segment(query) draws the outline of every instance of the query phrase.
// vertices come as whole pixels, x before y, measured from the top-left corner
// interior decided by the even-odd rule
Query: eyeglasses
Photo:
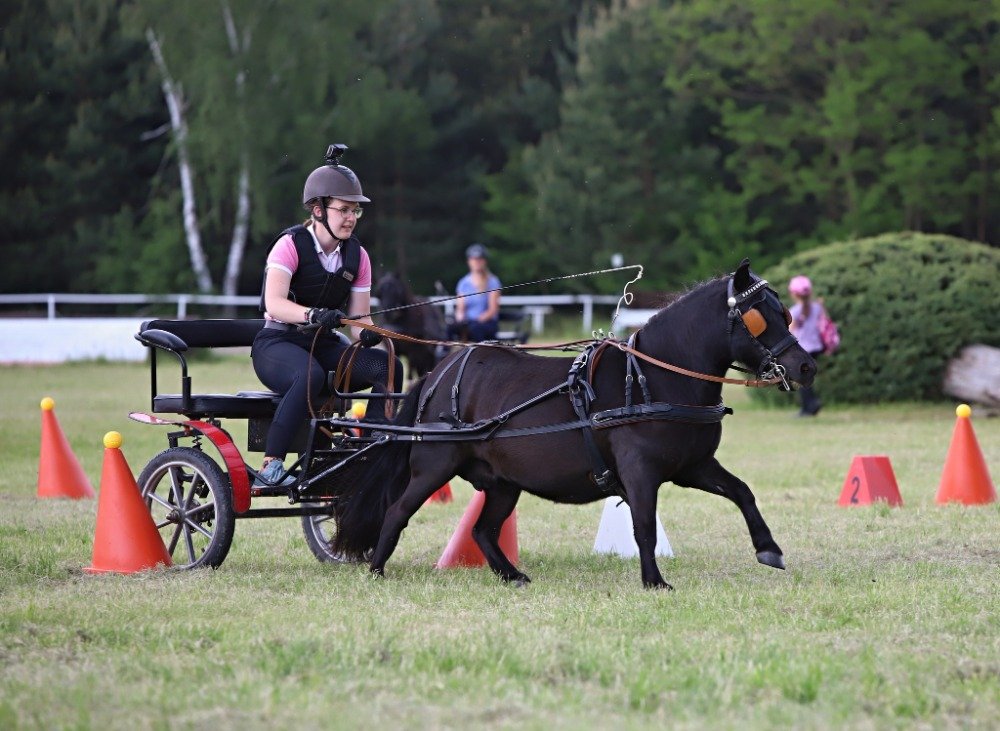
[[[327,207],[327,210],[331,210],[339,213],[342,217],[346,218],[347,216],[352,215],[357,219],[361,218],[363,214],[363,209],[359,206],[351,208],[345,206],[343,207]]]

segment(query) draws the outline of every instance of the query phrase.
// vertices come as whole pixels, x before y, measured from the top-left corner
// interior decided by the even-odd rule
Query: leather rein
[[[738,385],[746,387],[765,387],[781,383],[784,379],[778,376],[768,378],[748,379],[731,378],[702,373],[668,363],[637,350],[624,341],[611,337],[600,339],[585,339],[560,343],[536,344],[509,344],[487,341],[476,343],[418,338],[353,319],[344,319],[343,324],[374,331],[389,339],[432,346],[442,346],[466,348],[483,347],[531,351],[536,350],[570,350],[576,347],[605,342],[625,353],[630,354],[660,368],[696,379],[726,384]]]

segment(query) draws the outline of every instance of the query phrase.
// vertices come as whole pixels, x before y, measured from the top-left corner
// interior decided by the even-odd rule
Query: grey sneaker
[[[288,486],[294,483],[294,479],[291,475],[286,473],[283,463],[275,458],[267,464],[260,472],[260,476],[253,483],[253,487],[276,486]]]

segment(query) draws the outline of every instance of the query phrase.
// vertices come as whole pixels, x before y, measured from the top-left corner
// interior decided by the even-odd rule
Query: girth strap
[[[590,347],[578,356],[570,367],[566,385],[574,411],[581,422],[589,422],[589,408],[596,397],[591,385],[583,375],[594,348]],[[596,485],[607,495],[616,494],[624,498],[624,491],[617,476],[607,465],[596,444],[592,429],[585,427],[582,431],[585,446],[592,466],[592,477]]]

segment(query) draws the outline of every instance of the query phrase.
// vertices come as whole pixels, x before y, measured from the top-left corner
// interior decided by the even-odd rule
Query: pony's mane
[[[648,321],[651,323],[664,315],[667,311],[696,294],[702,291],[711,284],[727,279],[729,275],[722,275],[710,279],[699,282],[690,286],[685,290],[668,294],[663,299],[664,303],[661,309]]]

